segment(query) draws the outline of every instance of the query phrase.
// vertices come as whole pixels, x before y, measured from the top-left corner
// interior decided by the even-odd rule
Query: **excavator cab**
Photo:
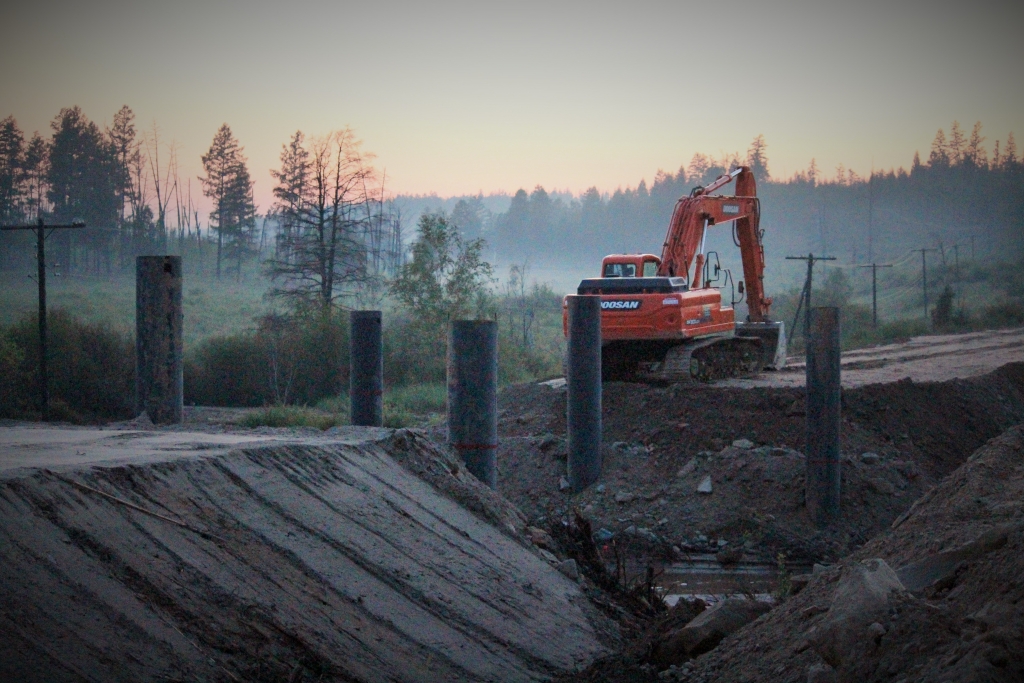
[[[615,254],[604,257],[602,265],[602,277],[606,278],[623,277],[656,277],[661,262],[659,258],[650,254]]]

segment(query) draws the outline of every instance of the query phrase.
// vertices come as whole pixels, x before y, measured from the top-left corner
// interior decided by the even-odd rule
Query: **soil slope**
[[[566,467],[565,388],[539,384],[511,386],[499,394],[499,491],[517,505],[536,525],[545,526],[565,516],[575,506],[591,519],[594,527],[618,534],[631,528],[684,551],[717,550],[720,541],[772,559],[781,551],[792,561],[835,561],[889,526],[913,502],[961,464],[976,448],[1014,424],[1024,421],[1024,363],[1014,363],[981,377],[943,382],[900,382],[844,389],[841,446],[843,456],[842,519],[822,531],[810,524],[803,505],[804,437],[803,390],[770,388],[740,389],[698,385],[678,385],[662,388],[637,384],[605,383],[603,395],[603,479],[575,496],[559,486]],[[711,494],[696,491],[707,476],[711,478]]]
[[[697,660],[687,674],[663,678],[693,681],[807,681],[809,667],[824,665],[810,643],[830,604],[843,567],[870,558],[882,558],[898,570],[946,553],[958,560],[936,582],[923,589],[897,594],[892,599],[884,633],[850,671],[838,671],[840,680],[879,681],[1024,681],[1024,441],[1024,426],[1017,426],[984,446],[942,483],[917,502],[906,517],[837,566],[814,577],[806,589]]]
[[[0,681],[437,681],[531,681],[587,664],[617,640],[616,628],[593,610],[577,583],[566,578],[519,538],[523,524],[514,510],[464,472],[445,452],[414,431],[350,433],[314,440],[247,437],[252,443],[239,447],[200,433],[66,430],[52,468],[5,469],[0,479]],[[0,427],[0,457],[45,458],[44,445],[31,428]],[[146,454],[141,465],[119,462],[135,440]],[[92,468],[72,463],[93,460]]]

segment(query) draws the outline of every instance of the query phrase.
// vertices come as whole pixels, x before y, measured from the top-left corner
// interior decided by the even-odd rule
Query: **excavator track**
[[[602,376],[604,380],[625,381],[664,384],[670,383],[707,382],[720,379],[746,377],[758,373],[762,368],[762,340],[755,337],[722,336],[665,344],[612,343],[602,348]]]

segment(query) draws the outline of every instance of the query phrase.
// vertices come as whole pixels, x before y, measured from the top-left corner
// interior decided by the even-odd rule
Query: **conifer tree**
[[[24,159],[24,136],[13,117],[9,116],[0,122],[0,223],[13,223],[21,218],[22,170]]]
[[[770,173],[768,167],[768,161],[766,151],[767,145],[763,134],[759,134],[752,142],[747,154],[747,163],[750,167],[751,171],[758,182],[766,182],[770,180]]]
[[[945,134],[941,127],[937,132],[932,144],[928,162],[929,167],[933,168],[940,167],[948,167],[950,163],[950,159]]]
[[[233,258],[236,263],[236,278],[240,279],[242,258],[250,250],[255,223],[255,208],[252,198],[252,184],[243,150],[225,122],[217,132],[207,153],[201,157],[206,176],[199,178],[203,186],[204,195],[212,199],[214,204],[210,215],[211,225],[217,232],[217,256],[216,275],[219,280],[222,272],[222,259]]]
[[[964,161],[964,153],[966,150],[966,141],[962,130],[958,121],[954,120],[951,127],[949,140],[947,149],[950,165],[958,165]]]
[[[962,159],[963,163],[976,168],[987,168],[988,164],[987,152],[983,145],[985,139],[981,134],[981,130],[982,126],[980,120],[974,124],[973,129],[964,151]]]

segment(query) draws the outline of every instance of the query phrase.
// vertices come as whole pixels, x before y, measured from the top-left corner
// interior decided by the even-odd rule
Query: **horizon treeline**
[[[781,181],[771,177],[764,136],[756,137],[745,157],[736,153],[717,159],[698,153],[675,173],[659,170],[649,188],[643,179],[636,187],[603,194],[594,186],[577,196],[549,193],[541,186],[516,191],[506,212],[488,212],[482,196],[458,199],[450,212],[469,237],[483,236],[498,261],[556,265],[569,252],[596,264],[607,253],[648,251],[659,254],[675,201],[741,163],[751,166],[757,181],[770,268],[780,268],[783,255],[812,251],[852,263],[881,262],[921,246],[949,249],[956,245],[979,256],[998,255],[1003,259],[1019,255],[1024,245],[1024,169],[1012,131],[1005,141],[995,141],[990,155],[978,122],[968,137],[955,121],[948,135],[940,128],[925,161],[916,152],[908,169],[873,170],[866,178],[840,164],[828,174],[812,159],[808,167]]]
[[[374,189],[377,206],[373,242],[386,242],[392,272],[403,257],[403,223],[414,223],[423,212],[445,210],[467,239],[486,239],[486,257],[502,265],[528,262],[537,266],[586,265],[611,252],[659,252],[675,201],[739,164],[749,164],[757,177],[769,270],[781,268],[785,254],[812,252],[837,256],[844,262],[882,262],[912,248],[961,246],[977,255],[1018,255],[1024,243],[1024,169],[1012,134],[988,147],[979,121],[968,134],[954,121],[948,134],[940,128],[925,159],[916,152],[908,169],[873,170],[866,178],[841,165],[826,172],[812,159],[808,167],[783,180],[772,177],[765,136],[756,136],[745,155],[734,153],[717,159],[699,152],[675,172],[658,171],[651,182],[603,194],[594,186],[580,194],[522,188],[513,195],[448,197],[390,196],[386,212],[384,187]],[[179,177],[176,147],[161,141],[159,128],[137,131],[131,109],[124,105],[103,130],[77,107],[63,108],[51,123],[50,137],[24,135],[11,115],[0,121],[0,224],[84,220],[89,228],[51,235],[53,260],[67,273],[107,275],[131,271],[137,254],[182,253],[190,271],[241,278],[243,268],[272,275],[288,268],[281,255],[297,259],[294,224],[313,224],[304,214],[281,209],[288,203],[278,169],[274,204],[260,217],[253,200],[253,182],[242,147],[225,123],[202,158],[205,175],[195,180]],[[7,233],[0,241],[0,271],[25,266],[34,257],[29,234]],[[195,189],[211,200],[212,210],[203,217],[192,194]],[[370,245],[371,258],[378,260],[383,247]]]

